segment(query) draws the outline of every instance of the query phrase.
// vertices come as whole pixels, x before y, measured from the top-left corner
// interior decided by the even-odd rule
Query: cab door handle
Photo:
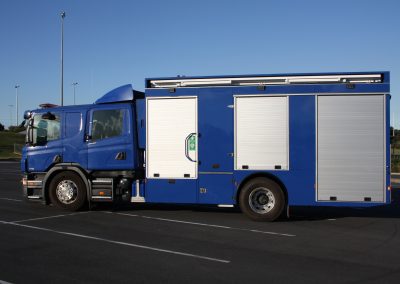
[[[115,160],[126,160],[126,152],[121,152],[117,153],[117,154],[115,158]]]

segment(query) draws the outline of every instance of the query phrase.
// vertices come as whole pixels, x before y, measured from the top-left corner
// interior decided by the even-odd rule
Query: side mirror
[[[24,114],[24,119],[26,120],[31,118],[32,116],[32,112],[28,110],[29,111],[25,111]]]

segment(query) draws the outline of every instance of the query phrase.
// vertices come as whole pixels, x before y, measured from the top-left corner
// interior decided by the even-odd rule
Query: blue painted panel
[[[171,180],[159,179],[147,179],[145,186],[145,196],[146,202],[161,203],[197,203],[197,180],[191,179],[184,180],[180,179]]]
[[[313,94],[336,93],[346,94],[373,93],[388,93],[390,90],[390,84],[355,84],[353,89],[348,89],[345,84],[311,84],[309,85],[306,84],[302,85],[275,85],[267,86],[264,91],[259,89],[255,86],[248,86],[218,87],[220,88],[228,90],[235,95],[236,94],[307,94]],[[207,90],[219,89],[210,87],[201,89],[205,91]],[[180,90],[186,90],[189,88],[183,88]]]
[[[22,150],[20,164],[21,173],[22,171],[23,173],[28,171],[27,162],[27,148],[25,145]]]
[[[199,174],[199,180],[198,203],[203,204],[235,204],[235,199],[233,195],[233,174],[230,175],[226,174]],[[205,192],[200,191],[205,188]]]
[[[84,141],[84,137],[86,121],[86,110],[81,110],[83,111],[65,112],[64,126],[65,125],[64,129],[63,162],[79,163],[83,168],[87,168],[87,149],[86,144]]]
[[[233,97],[231,92],[223,88],[213,88],[215,89],[200,90],[198,98],[198,127],[200,136],[198,140],[199,142],[198,152],[200,164],[199,165],[199,172],[233,172],[233,156],[231,155],[234,151],[233,124],[234,111],[233,107]]]
[[[145,140],[146,136],[146,110],[145,99],[139,99],[135,101],[136,118],[137,116],[136,124],[138,136],[138,144],[139,148],[144,149],[146,148]]]
[[[49,141],[45,146],[41,146],[27,147],[28,170],[31,172],[42,172],[47,171],[52,164],[54,158],[58,155],[62,156],[63,150],[63,146],[62,141],[60,138],[59,140]]]
[[[315,201],[316,162],[316,131],[315,108],[315,96],[307,95],[309,96],[289,96],[289,172],[291,175],[286,178],[284,183],[287,187],[289,198],[289,204],[307,204]]]

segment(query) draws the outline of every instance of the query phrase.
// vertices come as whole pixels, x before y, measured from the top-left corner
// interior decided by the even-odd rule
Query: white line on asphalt
[[[22,202],[23,200],[16,199],[10,198],[0,198],[0,200],[13,201],[18,202]]]
[[[27,225],[14,222],[0,221],[2,224],[15,226],[33,229],[43,231],[64,235],[87,239],[100,241],[108,243],[126,246],[144,249],[154,251],[177,255],[195,258],[200,259],[217,262],[224,263],[226,264],[231,262],[228,260],[226,260],[215,258],[199,255],[188,253],[170,250],[153,247],[141,245],[133,243],[123,242],[97,237],[92,236],[73,233],[61,231],[40,227]]]
[[[291,237],[295,237],[296,235],[284,233],[279,233],[267,231],[253,230],[249,230],[252,232],[257,233],[268,234],[275,235],[284,236]],[[246,229],[241,229],[244,230],[248,230]]]
[[[219,228],[228,229],[232,229],[232,227],[218,225],[201,223],[184,221],[180,220],[168,219],[155,217],[145,216],[140,216],[140,217],[148,219],[158,220],[162,221],[179,223],[195,225],[202,226],[214,227]]]
[[[89,211],[87,212],[80,212],[68,214],[58,215],[42,217],[26,219],[22,220],[13,221],[13,223],[19,223],[23,222],[34,221],[48,219],[64,217],[78,215],[83,214],[90,213]]]
[[[112,213],[125,216],[136,217],[141,217],[141,218],[157,220],[162,221],[179,223],[192,225],[203,226],[219,228],[224,229],[235,230],[246,231],[250,232],[266,234],[273,235],[289,237],[295,237],[296,235],[291,234],[274,232],[268,231],[264,231],[249,229],[238,228],[226,226],[211,224],[193,222],[178,220],[173,219],[169,219],[154,217],[139,215],[123,213],[106,212],[108,213]]]

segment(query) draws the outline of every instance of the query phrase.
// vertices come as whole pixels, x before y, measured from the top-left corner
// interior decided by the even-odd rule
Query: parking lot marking
[[[233,227],[219,225],[202,223],[193,222],[178,220],[155,217],[140,215],[130,214],[126,213],[122,213],[106,212],[109,213],[113,213],[119,215],[127,216],[132,217],[140,217],[142,218],[156,220],[170,222],[186,224],[192,225],[203,226],[218,228],[225,229],[234,230],[245,231],[249,232],[266,234],[273,235],[288,237],[294,237],[297,235],[292,234],[273,232],[269,231],[265,231],[250,229],[237,228]]]
[[[252,232],[257,233],[268,234],[275,235],[284,236],[291,237],[295,237],[296,235],[284,233],[279,233],[267,231],[253,230],[249,230]]]
[[[23,200],[16,199],[10,198],[0,198],[0,200],[13,201],[18,202],[22,202]]]
[[[10,225],[37,230],[48,232],[69,236],[99,241],[113,244],[138,248],[154,251],[170,254],[188,257],[221,263],[228,264],[232,261],[210,257],[199,255],[189,253],[170,250],[153,247],[132,243],[118,241],[97,237],[86,235],[67,232],[55,230],[42,227],[34,226],[13,222],[1,221],[0,219],[0,224]]]
[[[218,225],[201,223],[195,222],[184,221],[180,220],[168,219],[156,217],[144,216],[139,216],[146,219],[152,219],[162,221],[180,223],[194,225],[203,226],[220,228],[227,229],[234,229],[231,227]]]
[[[34,221],[48,219],[64,217],[77,215],[91,213],[89,212],[78,212],[76,213],[64,214],[60,215],[56,215],[43,217],[33,218],[21,220],[13,221],[13,223],[19,223],[23,222]]]

